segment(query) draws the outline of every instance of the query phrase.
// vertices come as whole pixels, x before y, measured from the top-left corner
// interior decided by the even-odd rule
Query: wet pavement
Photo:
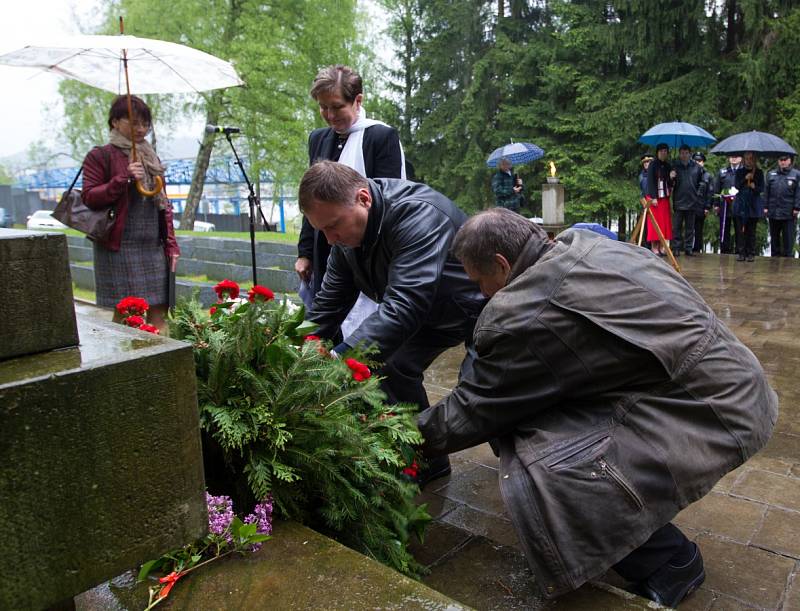
[[[754,263],[736,262],[734,256],[709,254],[680,260],[684,275],[739,338],[758,356],[780,398],[780,416],[771,441],[759,454],[720,481],[709,495],[682,511],[674,521],[687,535],[698,543],[704,556],[707,577],[703,586],[679,607],[688,611],[726,611],[749,609],[800,611],[800,384],[796,382],[800,367],[800,260],[758,257]],[[415,547],[415,555],[432,570],[424,583],[475,609],[642,609],[649,608],[643,599],[632,599],[614,587],[625,585],[612,573],[556,601],[545,602],[536,596],[531,576],[502,503],[497,482],[497,461],[487,444],[452,455],[453,474],[430,483],[419,499],[429,503],[429,511],[435,518],[424,544]],[[431,403],[445,395],[454,383],[464,349],[455,348],[440,356],[425,377]]]

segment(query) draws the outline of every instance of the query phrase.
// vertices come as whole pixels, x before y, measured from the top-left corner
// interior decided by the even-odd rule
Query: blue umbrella
[[[501,158],[508,158],[512,165],[516,165],[534,161],[543,157],[545,153],[540,147],[529,143],[522,142],[518,143],[513,143],[505,145],[494,150],[486,161],[488,167],[497,167],[498,163]]]
[[[618,240],[618,234],[598,223],[579,222],[572,225],[572,228],[589,230],[614,240]]]
[[[664,142],[671,148],[677,148],[684,144],[691,147],[706,147],[716,142],[716,138],[708,132],[701,128],[692,124],[684,122],[668,122],[658,124],[652,127],[639,137],[639,142],[654,146]]]

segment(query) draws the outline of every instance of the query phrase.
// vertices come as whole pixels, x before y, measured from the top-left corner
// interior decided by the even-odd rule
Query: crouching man
[[[743,463],[767,443],[777,417],[777,398],[756,358],[715,315],[697,292],[681,277],[645,250],[583,230],[567,230],[552,243],[538,226],[509,211],[495,208],[472,217],[461,227],[453,243],[453,252],[489,300],[473,332],[477,358],[449,396],[420,414],[418,423],[425,438],[425,455],[455,452],[496,438],[500,450],[500,490],[542,594],[549,598],[565,593],[613,568],[641,595],[672,608],[703,582],[705,575],[699,548],[669,521],[683,508],[705,495],[722,476]]]

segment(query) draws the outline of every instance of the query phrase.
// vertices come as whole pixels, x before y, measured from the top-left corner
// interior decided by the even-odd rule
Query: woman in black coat
[[[362,104],[363,97],[361,76],[350,68],[341,64],[322,68],[315,78],[310,94],[319,105],[320,114],[329,127],[314,130],[309,137],[309,164],[322,160],[337,161],[351,167],[367,178],[405,178],[405,161],[397,130],[381,122],[367,119]],[[315,231],[304,217],[298,245],[298,258],[295,264],[295,270],[303,281],[308,283],[311,294],[306,300],[308,306],[321,285],[330,249],[322,233]]]

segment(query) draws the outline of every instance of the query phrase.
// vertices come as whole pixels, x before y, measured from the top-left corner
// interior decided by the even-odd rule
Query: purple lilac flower
[[[206,492],[206,499],[208,510],[209,532],[216,535],[223,535],[228,543],[232,543],[232,536],[230,532],[230,526],[234,516],[232,504],[232,500],[227,496],[212,496]]]
[[[256,533],[270,535],[272,531],[272,515],[273,507],[271,494],[263,501],[255,505],[253,512],[244,519],[244,523],[250,524],[257,523]],[[252,551],[257,551],[261,548],[261,544],[257,543],[252,546]]]

